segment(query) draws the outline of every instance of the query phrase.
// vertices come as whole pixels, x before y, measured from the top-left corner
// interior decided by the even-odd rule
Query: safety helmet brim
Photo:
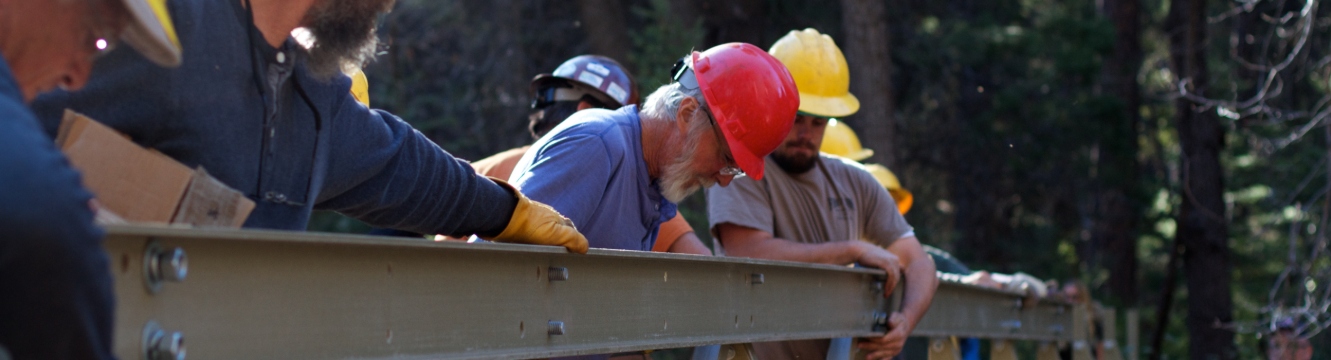
[[[900,189],[889,189],[888,191],[896,204],[900,213],[904,215],[910,210],[913,204],[913,194],[907,190],[898,188]]]
[[[799,112],[815,116],[829,118],[836,118],[849,116],[854,114],[860,109],[860,102],[854,95],[849,93],[839,96],[824,96],[812,94],[804,92],[800,92],[800,105]]]
[[[122,30],[121,39],[150,61],[165,67],[174,67],[179,66],[182,60],[182,48],[177,35],[166,4],[166,0],[121,0],[123,4],[129,13],[131,20]]]
[[[844,156],[845,158],[859,162],[872,157],[874,153],[872,149],[866,149],[868,148],[853,152]]]
[[[622,107],[624,105],[599,89],[589,87],[579,82],[565,78],[548,74],[541,74],[534,77],[529,87],[530,93],[535,94],[544,87],[551,86],[557,86],[571,88],[581,92],[585,93],[598,101],[612,108]]]

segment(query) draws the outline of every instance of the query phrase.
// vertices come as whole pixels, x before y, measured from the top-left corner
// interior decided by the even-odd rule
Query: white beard
[[[691,158],[696,154],[700,140],[697,131],[692,131],[691,138],[687,140],[683,152],[670,163],[665,166],[662,177],[659,181],[662,195],[668,200],[674,203],[678,203],[688,196],[702,188],[710,186],[715,181],[709,177],[699,177],[691,173],[689,167]]]
[[[685,198],[703,187],[703,182],[711,180],[709,179],[700,179],[691,175],[688,166],[688,161],[677,161],[673,162],[665,167],[664,174],[659,183],[662,195],[668,200],[674,203],[679,203]],[[691,155],[692,149],[689,153],[684,155]]]

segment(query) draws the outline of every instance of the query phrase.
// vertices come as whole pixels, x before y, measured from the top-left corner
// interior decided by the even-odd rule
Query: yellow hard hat
[[[863,148],[855,132],[845,124],[835,119],[829,119],[826,126],[820,150],[822,152],[846,158],[857,161],[862,161],[874,155],[872,149],[867,149]]]
[[[875,178],[880,184],[886,188],[895,201],[899,211],[903,214],[906,214],[913,204],[913,194],[902,187],[898,179],[892,172],[882,165],[874,164],[868,164],[864,166]]]
[[[820,33],[811,28],[800,31],[792,31],[780,39],[768,51],[787,67],[796,84],[800,97],[799,112],[827,118],[849,116],[858,111],[860,105],[858,99],[849,92],[849,70],[844,55],[829,36]]]
[[[368,91],[368,80],[365,74],[361,70],[357,70],[355,73],[350,75],[352,82],[350,92],[357,101],[368,107],[370,106],[370,99]]]
[[[130,22],[120,31],[120,38],[149,60],[166,67],[175,67],[181,64],[182,58],[182,47],[178,38],[166,4],[167,0],[123,0],[122,2],[130,16]],[[93,14],[93,16],[104,16],[101,14]]]

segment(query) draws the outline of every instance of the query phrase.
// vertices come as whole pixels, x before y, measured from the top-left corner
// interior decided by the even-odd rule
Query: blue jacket
[[[41,129],[34,114],[27,108],[8,64],[0,56],[0,347],[4,347],[14,359],[110,359],[113,298],[107,257],[102,249],[103,232],[93,224],[93,215],[89,205],[91,194],[82,187],[80,177]]]
[[[203,166],[209,173],[257,202],[245,227],[304,230],[313,209],[335,210],[379,227],[462,236],[477,233],[495,235],[505,228],[517,201],[507,190],[476,174],[468,164],[449,155],[402,120],[384,111],[367,109],[349,95],[350,79],[340,75],[325,83],[313,77],[304,66],[304,51],[290,38],[278,49],[267,44],[247,17],[248,13],[236,0],[176,0],[168,3],[183,50],[183,65],[174,69],[160,68],[129,49],[119,48],[98,61],[87,87],[76,93],[60,92],[41,97],[33,104],[49,133],[55,134],[63,108],[72,108],[129,135],[137,143],[155,149],[191,167]]]

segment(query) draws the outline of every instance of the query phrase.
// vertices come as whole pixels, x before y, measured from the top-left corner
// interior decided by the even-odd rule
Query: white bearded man
[[[651,251],[661,223],[675,215],[677,202],[697,190],[715,184],[725,185],[741,174],[761,178],[763,170],[763,158],[781,143],[794,118],[799,102],[794,83],[783,64],[751,44],[730,43],[692,54],[677,65],[673,83],[661,87],[647,98],[641,109],[631,104],[617,110],[591,109],[576,113],[534,144],[517,165],[509,180],[531,198],[549,204],[570,218],[586,234],[591,247]]]

